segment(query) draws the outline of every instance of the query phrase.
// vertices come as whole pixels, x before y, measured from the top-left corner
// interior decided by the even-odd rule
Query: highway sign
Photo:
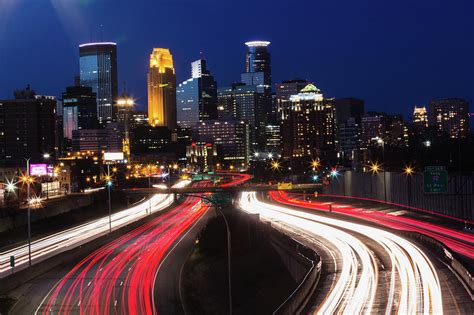
[[[291,190],[292,188],[292,184],[290,181],[289,183],[279,182],[277,185],[278,190]]]
[[[219,205],[224,205],[231,204],[232,202],[232,198],[231,194],[227,193],[213,193],[209,198],[211,201]]]
[[[446,193],[448,184],[448,173],[444,166],[427,166],[424,170],[423,177],[424,189],[424,193]]]
[[[14,256],[10,256],[10,264],[11,268],[14,268],[15,264],[15,257]]]
[[[192,181],[198,181],[203,180],[203,176],[200,174],[193,174],[191,177]]]

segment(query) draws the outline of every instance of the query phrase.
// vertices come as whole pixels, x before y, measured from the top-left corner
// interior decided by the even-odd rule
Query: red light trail
[[[430,237],[442,243],[453,251],[466,256],[470,258],[474,258],[474,237],[473,235],[438,225],[410,218],[388,214],[383,212],[366,211],[366,209],[356,208],[346,204],[332,203],[332,212],[333,212],[355,217],[365,220],[391,228],[404,231],[417,232]],[[281,192],[270,192],[270,196],[276,201],[280,203],[321,211],[329,212],[328,202],[317,202],[313,201],[310,203],[296,198],[299,194],[290,194]]]

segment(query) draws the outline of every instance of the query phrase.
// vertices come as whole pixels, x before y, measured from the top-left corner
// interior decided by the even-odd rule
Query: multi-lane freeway
[[[44,314],[59,313],[63,314],[76,313],[99,314],[119,313],[126,314],[150,314],[154,312],[154,293],[155,277],[161,263],[173,242],[198,218],[204,213],[207,207],[196,198],[189,197],[184,202],[170,211],[152,220],[95,251],[84,259],[62,278],[46,297],[37,309],[37,313]]]
[[[313,201],[308,203],[301,195],[270,191],[271,201],[260,201],[258,193],[244,191],[237,201],[238,207],[247,212],[260,214],[262,220],[269,221],[278,229],[317,251],[322,261],[321,276],[306,311],[324,314],[341,313],[396,313],[404,314],[427,313],[474,313],[472,300],[452,272],[422,247],[398,234],[394,230],[407,230],[421,233],[438,240],[467,257],[472,257],[472,235],[422,222],[416,222],[409,218],[351,208],[347,205],[332,203],[329,216],[327,203]],[[179,286],[181,267],[194,243],[194,236],[205,217],[209,206],[194,196],[185,197],[181,203],[170,207],[174,200],[173,195],[159,194],[135,206],[112,215],[112,226],[114,230],[147,217],[152,212],[153,216],[141,225],[93,251],[78,262],[72,262],[37,278],[13,309],[14,314],[32,313],[43,314],[61,313],[96,314],[121,313],[126,314],[185,313],[180,298]],[[35,264],[108,233],[109,229],[109,217],[104,217],[32,242],[32,257]],[[8,273],[8,257],[14,254],[21,269],[27,267],[28,251],[26,244],[0,254],[0,276]],[[249,175],[228,175],[223,186],[240,184],[248,180]],[[209,185],[204,181],[197,186]],[[183,187],[188,182],[180,182]]]
[[[324,314],[329,314],[342,312],[350,314],[357,313],[388,313],[397,312],[401,314],[430,313],[440,314],[445,310],[463,312],[472,311],[472,304],[466,292],[459,290],[459,295],[455,297],[451,288],[442,287],[439,271],[430,258],[420,247],[408,240],[384,229],[318,214],[297,210],[286,205],[274,204],[260,201],[255,193],[243,193],[238,205],[245,211],[259,214],[263,220],[271,221],[273,225],[310,246],[321,253],[325,274],[321,279],[317,296],[309,310]],[[464,304],[456,301],[468,301]],[[443,280],[447,276],[443,272]],[[444,285],[450,285],[445,280]],[[443,305],[447,301],[448,306]]]
[[[152,196],[149,200],[127,209],[113,214],[109,217],[103,217],[48,236],[31,242],[31,255],[33,265],[56,255],[74,248],[108,233],[111,225],[112,230],[118,229],[124,226],[141,219],[152,213],[163,210],[171,205],[174,200],[172,195],[162,194],[157,194]],[[28,266],[29,255],[28,244],[24,244],[14,248],[0,253],[0,278],[7,276],[11,273],[10,260],[10,256],[14,256],[16,261],[15,272],[22,270]],[[177,184],[179,188],[186,185],[190,182],[183,181]]]

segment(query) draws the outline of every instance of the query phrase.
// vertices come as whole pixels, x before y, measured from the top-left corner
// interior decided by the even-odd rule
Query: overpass
[[[233,193],[255,191],[261,192],[282,190],[295,191],[304,191],[313,192],[322,187],[322,184],[295,184],[291,185],[291,188],[286,187],[283,189],[276,184],[272,185],[247,185],[231,186],[192,187],[170,188],[140,188],[122,189],[123,192],[129,194],[139,194],[143,195],[150,194],[180,194],[213,193]]]

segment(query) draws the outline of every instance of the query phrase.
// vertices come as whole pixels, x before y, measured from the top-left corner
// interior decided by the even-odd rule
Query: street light
[[[33,177],[30,177],[30,173],[29,166],[30,158],[25,158],[27,171],[27,175],[22,177],[23,182],[27,184],[27,211],[28,231],[28,258],[29,266],[30,268],[32,264],[31,257],[31,212],[29,200],[30,194],[30,185],[33,181]]]
[[[272,161],[271,164],[271,168],[273,171],[278,170],[280,170],[281,166],[280,162],[276,161]]]
[[[408,207],[412,206],[411,205],[411,178],[414,173],[414,167],[410,166],[412,165],[408,165],[403,169],[404,173],[407,177],[407,191],[408,203]]]
[[[381,165],[377,162],[372,162],[370,166],[370,171],[374,174],[378,174],[381,169]]]
[[[319,168],[321,164],[317,159],[315,159],[311,161],[311,165],[313,168],[314,169]]]
[[[108,201],[109,219],[109,233],[113,232],[112,231],[111,212],[111,186],[113,185],[112,181],[112,177],[110,174],[110,164],[107,164],[107,174],[105,177],[106,184],[108,191]]]
[[[404,171],[403,169],[405,175],[410,176],[414,174],[414,168],[410,165],[406,166],[405,165]]]

